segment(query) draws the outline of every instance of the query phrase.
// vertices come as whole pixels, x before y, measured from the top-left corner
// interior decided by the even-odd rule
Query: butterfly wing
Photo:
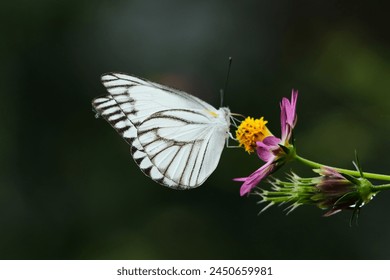
[[[160,111],[150,116],[137,127],[138,138],[146,154],[152,163],[164,177],[168,178],[178,184],[179,188],[194,188],[200,186],[210,175],[215,169],[218,163],[224,146],[227,133],[226,123],[221,122],[216,120],[214,116],[205,114],[201,110],[178,109]]]
[[[122,136],[131,146],[132,155],[134,159],[144,173],[160,184],[179,189],[193,188],[201,185],[214,170],[218,163],[222,151],[229,127],[229,112],[227,108],[216,109],[207,103],[191,95],[145,80],[124,74],[111,73],[102,76],[102,81],[110,94],[104,97],[95,98],[92,103],[98,114],[107,120]]]
[[[123,138],[131,147],[130,151],[135,161],[140,167],[144,174],[152,178],[160,183],[169,187],[176,188],[178,184],[169,179],[164,177],[152,163],[145,153],[137,137],[137,131],[134,125],[130,121],[127,116],[112,97],[108,95],[100,97],[94,99],[92,103],[96,111],[98,116],[102,116]]]
[[[158,111],[173,109],[200,109],[208,111],[217,111],[214,107],[196,97],[181,91],[177,90],[139,78],[119,73],[110,73],[102,76],[101,80],[106,89],[124,112],[129,118],[133,124],[139,123],[149,116]]]

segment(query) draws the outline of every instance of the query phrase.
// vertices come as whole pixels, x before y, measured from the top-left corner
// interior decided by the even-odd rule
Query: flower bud
[[[287,182],[276,179],[270,183],[273,184],[272,191],[260,190],[257,194],[263,198],[260,202],[268,202],[269,204],[263,211],[270,206],[276,204],[290,203],[291,205],[287,208],[290,212],[302,204],[315,205],[321,209],[328,210],[323,216],[330,216],[345,209],[358,209],[371,200],[377,192],[373,190],[371,182],[362,177],[355,178],[349,175],[340,173],[334,169],[327,167],[322,167],[324,168],[313,170],[321,176],[310,178],[302,178],[294,174],[290,175]]]

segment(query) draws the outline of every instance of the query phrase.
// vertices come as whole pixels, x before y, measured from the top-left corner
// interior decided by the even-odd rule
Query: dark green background
[[[111,71],[126,72],[187,91],[218,107],[219,103],[219,90],[225,82],[228,56],[234,57],[225,103],[235,112],[257,117],[265,116],[273,133],[279,135],[279,101],[284,96],[289,96],[292,88],[299,89],[298,122],[295,132],[299,154],[308,158],[341,167],[352,168],[354,149],[358,150],[364,170],[390,174],[388,150],[390,130],[390,68],[388,8],[374,1],[320,1],[141,1],[48,1],[24,1],[3,1],[0,13],[1,22],[0,58],[0,258],[9,259],[388,259],[390,255],[390,193],[380,193],[372,203],[363,208],[358,226],[349,227],[350,211],[328,218],[320,217],[324,213],[315,207],[303,206],[286,217],[283,207],[271,208],[261,215],[257,197],[239,197],[239,184],[231,178],[248,175],[262,164],[256,156],[248,156],[243,150],[225,149],[217,169],[204,185],[193,191],[175,191],[159,186],[143,175],[130,157],[128,146],[104,120],[94,118],[90,103],[93,97],[106,93],[100,82],[100,74]],[[303,175],[311,175],[310,169],[293,164],[279,171],[279,177],[292,168]]]

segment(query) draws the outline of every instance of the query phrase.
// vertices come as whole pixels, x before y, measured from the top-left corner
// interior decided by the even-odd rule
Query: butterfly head
[[[219,110],[215,111],[209,111],[210,115],[217,119],[220,124],[222,124],[223,127],[230,127],[230,121],[231,113],[228,107],[221,107]]]

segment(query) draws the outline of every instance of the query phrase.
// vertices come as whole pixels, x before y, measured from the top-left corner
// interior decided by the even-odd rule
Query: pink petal
[[[281,109],[281,138],[284,142],[290,138],[292,129],[294,128],[297,120],[296,115],[296,106],[298,95],[298,91],[297,91],[293,89],[292,92],[291,97],[291,101],[286,98],[283,98],[280,105]]]
[[[273,136],[269,136],[265,138],[264,137],[263,142],[264,144],[270,147],[278,147],[278,145],[280,142],[282,140],[277,137]]]
[[[246,177],[241,177],[239,178],[233,178],[233,181],[239,181],[243,182],[248,178]]]
[[[298,91],[297,91],[293,89],[292,92],[291,97],[291,101],[290,101],[286,98],[284,98],[285,108],[286,112],[286,123],[290,125],[293,128],[295,124],[296,112],[296,106],[298,94]]]
[[[242,196],[250,192],[260,181],[266,177],[272,172],[274,168],[273,161],[270,161],[265,164],[246,178],[244,184],[241,186],[240,191],[240,195]],[[241,179],[243,178],[238,178]]]
[[[278,143],[279,145],[281,141],[282,140],[274,136],[270,136],[265,138],[262,142],[257,142],[257,153],[260,159],[261,159],[266,162],[267,162],[274,158],[274,154],[273,152],[274,150],[279,148]]]

